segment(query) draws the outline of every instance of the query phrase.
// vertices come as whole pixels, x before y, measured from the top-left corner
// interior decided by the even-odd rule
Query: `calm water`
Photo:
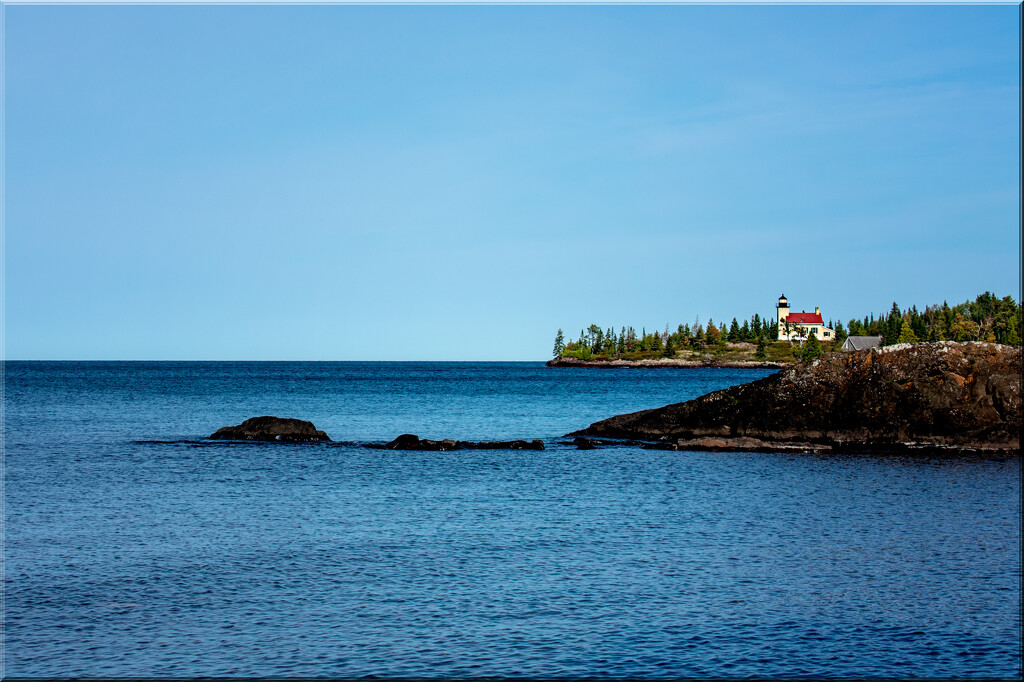
[[[581,451],[557,444],[562,434],[616,413],[659,406],[769,374],[760,370],[572,370],[527,363],[6,363],[5,673],[14,676],[413,676],[968,676],[1020,676],[1020,458],[920,460],[890,457],[665,452],[626,447]],[[341,444],[218,444],[202,440],[216,429],[262,413],[310,419]],[[547,451],[390,452],[360,448],[351,442],[385,441],[407,431],[429,438],[483,439],[545,438]]]

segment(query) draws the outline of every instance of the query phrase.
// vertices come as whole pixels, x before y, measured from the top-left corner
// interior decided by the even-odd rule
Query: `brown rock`
[[[906,344],[847,353],[830,353],[810,363],[803,363],[760,380],[702,396],[694,400],[606,419],[568,436],[592,436],[674,442],[716,438],[735,446],[744,445],[735,439],[750,438],[763,442],[768,450],[807,446],[850,447],[882,447],[901,444],[993,450],[1019,450],[1021,425],[1021,348],[985,343],[940,342],[927,344]],[[759,449],[751,442],[746,449]]]

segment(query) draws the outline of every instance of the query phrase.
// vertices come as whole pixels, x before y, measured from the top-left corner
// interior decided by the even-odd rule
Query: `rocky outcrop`
[[[365,447],[380,449],[414,451],[447,451],[463,449],[501,449],[524,450],[544,450],[544,443],[540,440],[527,441],[523,440],[479,442],[456,441],[451,439],[437,440],[421,439],[413,434],[403,434],[387,444],[366,444]]]
[[[210,436],[211,439],[286,442],[306,442],[327,441],[331,440],[324,431],[318,430],[311,422],[302,420],[269,416],[263,416],[249,419],[236,426],[223,427]]]
[[[567,435],[647,440],[685,449],[756,450],[826,450],[844,448],[929,447],[1011,451],[1019,451],[1022,416],[1021,401],[1021,348],[994,344],[941,342],[928,344],[904,344],[849,353],[831,353],[808,363],[800,364],[760,380],[705,395],[687,402],[613,417]]]

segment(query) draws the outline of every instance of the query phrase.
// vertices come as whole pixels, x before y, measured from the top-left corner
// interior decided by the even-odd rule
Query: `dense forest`
[[[986,341],[1014,345],[1021,345],[1022,306],[1010,296],[1000,298],[986,291],[975,299],[951,306],[945,302],[918,310],[915,305],[904,311],[894,302],[888,314],[871,314],[860,319],[850,319],[844,328],[843,322],[829,320],[828,327],[834,329],[836,335],[830,342],[822,342],[811,334],[803,344],[777,340],[778,326],[775,320],[762,319],[757,313],[740,323],[734,316],[729,323],[716,324],[712,318],[702,325],[699,318],[692,324],[679,324],[674,331],[667,324],[663,331],[648,332],[644,327],[639,333],[631,326],[601,328],[596,323],[581,331],[577,338],[567,340],[560,328],[557,333],[553,351],[554,357],[572,357],[582,359],[632,359],[720,354],[755,343],[754,359],[790,361],[812,357],[831,350],[839,350],[849,335],[880,336],[882,345],[946,340],[961,341]]]

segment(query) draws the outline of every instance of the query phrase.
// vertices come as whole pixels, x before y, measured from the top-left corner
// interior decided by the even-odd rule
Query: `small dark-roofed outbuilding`
[[[880,346],[881,336],[848,336],[842,347],[842,351],[857,351]]]

